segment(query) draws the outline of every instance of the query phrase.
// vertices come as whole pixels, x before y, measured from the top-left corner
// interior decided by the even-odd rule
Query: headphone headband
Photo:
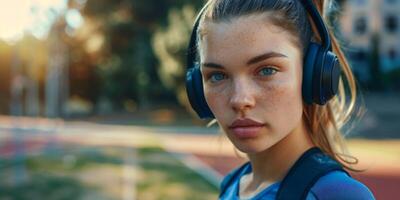
[[[208,6],[210,3],[210,1],[208,1],[205,6],[201,9],[195,20],[194,27],[192,31],[189,43],[189,46],[187,54],[187,64],[188,68],[193,68],[194,62],[192,62],[196,59],[197,53],[197,46],[195,45],[197,41],[197,30],[199,26],[201,18],[203,15],[203,14],[208,7]]]
[[[321,38],[321,45],[324,50],[327,51],[331,49],[331,42],[327,27],[326,27],[321,15],[320,15],[318,11],[312,2],[311,1],[313,0],[299,0],[304,3],[303,4],[306,9],[309,13],[314,22],[319,33]]]

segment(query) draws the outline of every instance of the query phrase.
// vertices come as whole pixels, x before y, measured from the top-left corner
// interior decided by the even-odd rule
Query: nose
[[[255,105],[255,100],[252,86],[245,80],[235,80],[237,81],[233,81],[233,87],[231,96],[230,100],[230,104],[233,110],[237,112],[244,112],[254,107]]]

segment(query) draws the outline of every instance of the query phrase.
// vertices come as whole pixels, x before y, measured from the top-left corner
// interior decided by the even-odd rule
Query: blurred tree
[[[146,1],[132,0],[68,0],[68,10],[58,13],[47,40],[41,41],[27,34],[14,48],[0,41],[0,52],[9,54],[0,54],[1,61],[0,74],[2,82],[0,89],[2,89],[1,98],[5,103],[0,105],[7,105],[12,102],[21,110],[21,114],[36,115],[40,113],[40,99],[45,102],[46,116],[66,116],[65,112],[71,99],[76,99],[101,104],[102,100],[108,101],[116,108],[124,108],[127,104],[130,110],[135,107],[141,108],[152,107],[161,103],[173,103],[177,100],[183,104],[187,104],[186,96],[184,90],[185,52],[196,9],[202,5],[202,1],[190,2],[183,0],[150,0]],[[72,11],[83,17],[84,26],[79,26],[69,23],[68,13]],[[8,106],[1,106],[0,112],[7,112]],[[11,101],[9,94],[13,94],[15,101]],[[8,76],[11,72],[15,76]]]
[[[185,88],[186,56],[186,51],[195,16],[196,15],[194,6],[190,5],[186,5],[179,9],[174,8],[169,11],[168,18],[168,25],[166,28],[160,27],[154,34],[152,42],[153,48],[160,61],[160,68],[158,69],[158,73],[164,85],[170,89],[174,90],[179,101],[182,105],[189,106],[186,94]]]
[[[25,34],[24,37],[11,47],[9,58],[11,61],[8,66],[10,67],[10,73],[7,74],[10,78],[9,92],[10,96],[10,101],[4,105],[10,105],[10,114],[17,115],[23,115],[36,116],[40,115],[40,92],[39,90],[42,79],[44,67],[47,61],[47,50],[45,42],[40,40],[29,34]]]
[[[48,63],[47,67],[45,92],[46,106],[46,117],[57,117],[64,116],[64,109],[69,97],[69,75],[68,71],[69,63],[69,48],[66,42],[66,37],[65,28],[66,24],[65,20],[61,16],[52,26],[49,35],[48,42],[49,40],[48,52],[49,56]]]
[[[194,7],[199,7],[201,2],[194,3],[181,0],[150,0],[146,1],[134,0],[88,0],[81,11],[85,19],[85,25],[77,33],[78,37],[85,42],[87,51],[92,60],[92,64],[96,66],[100,80],[98,104],[103,105],[102,101],[109,101],[117,108],[123,108],[126,102],[134,102],[139,109],[144,108],[168,101],[177,101],[173,91],[183,91],[184,64],[183,63],[188,36],[180,37],[188,34],[194,17]],[[177,28],[175,39],[162,33]],[[176,59],[175,65],[168,65],[169,59]],[[162,46],[162,40],[170,40],[167,46]],[[70,0],[70,6],[77,5],[74,0]],[[173,57],[168,59],[168,54]],[[171,45],[176,47],[171,49]],[[162,51],[167,52],[162,55]],[[173,73],[163,73],[167,71]],[[198,5],[193,7],[192,4]],[[164,50],[161,48],[169,48]]]
[[[10,93],[11,73],[11,57],[12,47],[5,42],[1,40],[0,41],[0,93],[0,114],[5,114],[9,112]]]

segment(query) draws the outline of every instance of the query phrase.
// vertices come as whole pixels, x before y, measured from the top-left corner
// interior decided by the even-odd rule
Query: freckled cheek
[[[209,106],[212,112],[216,115],[217,115],[222,112],[220,111],[226,110],[227,102],[226,104],[227,99],[227,95],[225,95],[219,91],[214,88],[211,89],[205,88],[204,92],[207,103]]]
[[[295,123],[298,121],[299,116],[301,116],[302,110],[302,99],[301,92],[301,88],[293,81],[282,81],[269,86],[265,91],[262,98],[264,103],[265,110],[267,110],[269,114],[269,119],[273,120],[272,125],[276,128],[281,130],[285,127],[289,128],[290,124]]]
[[[288,82],[282,81],[272,84],[264,89],[266,90],[265,91],[271,99],[275,101],[284,103],[285,102],[292,102],[292,101],[297,99],[299,95],[298,94],[298,87],[293,83],[295,82]]]

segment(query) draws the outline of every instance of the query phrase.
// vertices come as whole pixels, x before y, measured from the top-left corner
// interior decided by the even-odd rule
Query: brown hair
[[[356,103],[357,90],[355,80],[353,74],[336,38],[332,32],[328,24],[327,26],[331,38],[332,50],[337,55],[341,66],[342,74],[340,79],[338,94],[325,105],[321,106],[316,104],[310,105],[304,104],[303,116],[310,133],[310,137],[314,144],[340,163],[346,168],[352,171],[360,171],[351,166],[358,162],[357,158],[348,155],[342,132],[343,126],[348,123],[353,113]],[[313,39],[320,42],[319,36],[314,24],[310,23],[306,10],[299,0],[209,0],[207,9],[200,22],[198,32],[201,38],[204,26],[208,21],[217,22],[222,22],[232,20],[238,17],[253,14],[261,14],[270,11],[275,13],[268,16],[272,23],[283,28],[296,36],[299,47],[303,49],[303,53],[307,49],[309,42]],[[312,0],[320,14],[324,17],[324,8],[328,7],[324,0]],[[211,123],[216,122],[214,119]]]

